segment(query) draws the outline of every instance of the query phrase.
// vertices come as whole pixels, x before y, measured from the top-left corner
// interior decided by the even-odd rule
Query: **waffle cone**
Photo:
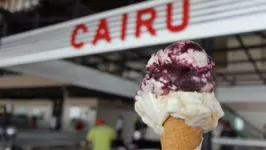
[[[191,127],[187,125],[183,119],[181,119],[175,118],[170,116],[164,123],[163,125],[164,129],[164,133],[161,137],[161,140],[162,150],[195,150],[201,143],[203,134],[201,129],[196,127]]]

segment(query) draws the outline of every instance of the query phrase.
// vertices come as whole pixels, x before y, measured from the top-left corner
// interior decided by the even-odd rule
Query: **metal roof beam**
[[[5,76],[0,78],[0,89],[13,89],[22,88],[39,87],[56,86],[61,86],[66,85],[55,81],[54,81],[42,78],[32,76],[20,75],[12,75],[10,76]]]
[[[250,75],[255,74],[257,73],[251,70],[247,70],[245,71],[236,71],[224,72],[222,73],[227,75],[226,76],[242,75]],[[262,73],[266,73],[266,70],[261,70]],[[219,72],[217,73],[221,73],[223,72]]]
[[[235,78],[232,80],[228,79],[228,76],[226,74],[222,73],[216,72],[216,75],[221,77],[223,81],[227,82],[231,85],[235,85],[236,81],[236,78]]]
[[[262,74],[262,73],[258,66],[256,62],[253,58],[250,52],[249,51],[249,50],[245,45],[241,37],[239,36],[241,35],[236,35],[236,38],[244,51],[244,52],[246,55],[248,59],[252,64],[256,73],[257,73],[260,79],[266,84],[266,81]]]
[[[266,35],[262,32],[255,32],[255,34],[260,36],[261,38],[265,38],[266,40]]]
[[[32,64],[16,66],[12,67],[8,67],[5,69],[9,70],[41,77],[61,82],[62,83],[70,84],[88,89],[92,89],[116,95],[127,97],[134,97],[136,92],[139,87],[137,83],[106,73],[100,71],[95,69],[86,67],[72,63],[67,61],[59,60],[53,60],[55,61],[50,61]]]

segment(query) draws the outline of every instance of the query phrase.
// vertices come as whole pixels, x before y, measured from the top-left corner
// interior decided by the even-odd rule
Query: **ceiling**
[[[38,28],[58,23],[97,13],[108,10],[113,9],[132,4],[144,1],[145,0],[118,0],[114,1],[98,0],[55,0],[38,0],[38,3],[35,3],[31,0],[3,0],[4,3],[0,3],[0,12],[1,16],[3,16],[5,24],[8,24],[8,28],[6,30],[4,34],[9,35],[27,31]],[[13,11],[13,8],[22,8],[18,11]],[[28,5],[25,3],[29,3]]]
[[[29,10],[34,9],[40,4],[40,0],[1,0],[0,2],[0,6],[6,10],[12,12],[12,13],[16,12],[27,11],[31,11]]]

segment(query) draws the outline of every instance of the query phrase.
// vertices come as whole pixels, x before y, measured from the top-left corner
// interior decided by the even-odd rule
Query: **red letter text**
[[[122,19],[122,23],[121,34],[121,38],[120,36],[121,40],[125,40],[126,34],[127,25],[128,15],[127,14],[123,14]]]
[[[173,4],[171,3],[167,4],[167,28],[172,32],[177,32],[183,30],[187,27],[189,18],[189,0],[183,0],[183,20],[181,24],[176,26],[172,25],[173,13],[172,15],[173,11]]]
[[[156,12],[154,8],[146,8],[148,9],[144,9],[137,12],[136,25],[136,30],[135,35],[136,37],[140,37],[141,28],[142,26],[146,26],[146,27],[150,33],[150,34],[154,35],[156,34],[155,30],[152,25],[153,22],[156,17]],[[150,18],[146,19],[147,20],[142,20],[142,16],[145,14],[150,14]]]
[[[88,32],[88,29],[86,25],[84,24],[79,24],[79,26],[78,24],[72,32],[71,37],[71,46],[75,48],[75,49],[79,49],[83,47],[82,46],[84,45],[84,42],[78,42],[76,41],[76,37],[80,29],[82,32]]]
[[[100,39],[104,39],[108,42],[112,41],[111,40],[109,32],[108,25],[106,19],[102,19],[99,24],[95,35],[93,41],[92,40],[93,45],[97,44],[98,40]]]

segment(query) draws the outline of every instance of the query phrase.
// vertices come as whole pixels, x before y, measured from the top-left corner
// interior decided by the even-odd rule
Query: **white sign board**
[[[85,17],[45,28],[32,31],[4,38],[2,44],[0,55],[0,67],[31,63],[50,60],[107,52],[126,50],[146,46],[168,43],[180,40],[196,39],[247,32],[262,30],[266,28],[266,0],[171,0],[156,0],[129,6],[97,14]]]

